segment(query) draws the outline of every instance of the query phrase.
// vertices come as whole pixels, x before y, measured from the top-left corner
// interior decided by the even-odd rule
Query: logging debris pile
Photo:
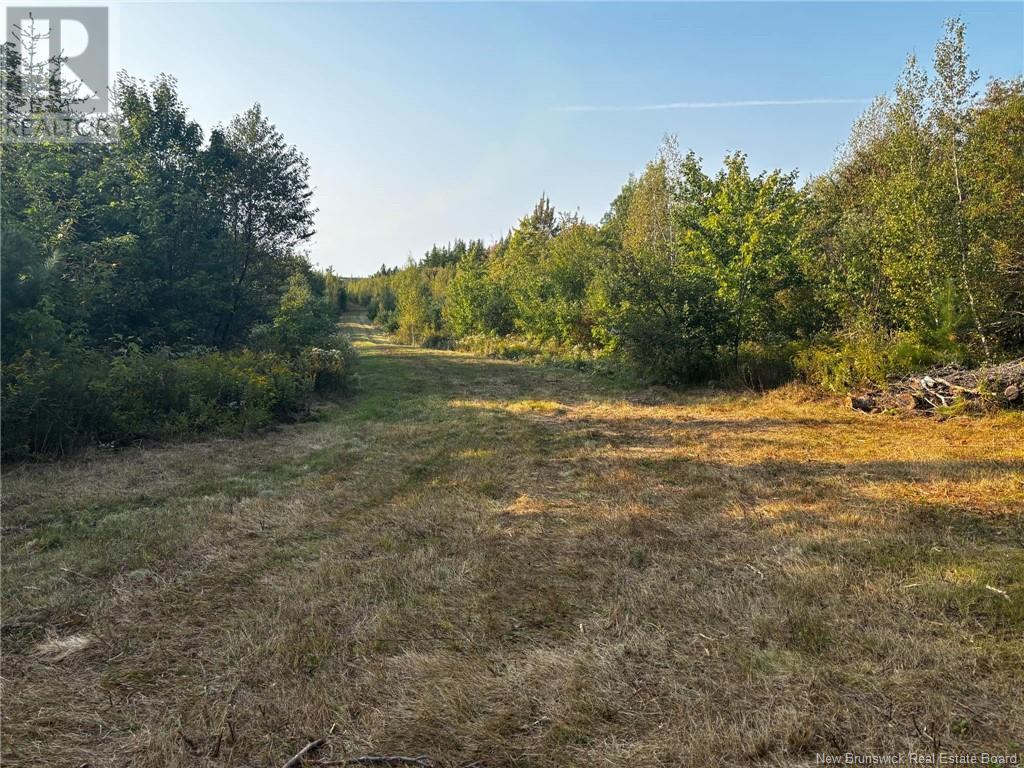
[[[965,369],[953,366],[935,369],[926,373],[890,379],[885,387],[848,394],[847,404],[855,410],[871,413],[879,413],[891,410],[912,411],[926,413],[943,413],[953,407],[979,411],[994,408],[1024,408],[1024,357],[1009,362],[972,369]]]

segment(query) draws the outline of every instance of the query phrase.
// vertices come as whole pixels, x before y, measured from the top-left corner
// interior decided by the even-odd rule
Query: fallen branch
[[[435,764],[431,758],[425,755],[413,756],[389,755],[366,755],[355,757],[351,757],[344,760],[320,764],[324,765],[390,765],[397,766],[408,765],[419,766],[423,768],[432,768]]]
[[[282,768],[296,768],[301,765],[305,757],[322,746],[326,741],[322,738],[310,742],[283,765]]]
[[[317,762],[316,765],[321,766],[372,765],[393,765],[397,766],[408,765],[420,766],[422,768],[432,768],[436,765],[433,760],[425,755],[416,756],[384,755],[366,755],[338,760],[325,760]]]
[[[958,385],[950,382],[943,378],[934,377],[934,382],[944,386],[951,390],[969,394],[977,397],[980,394],[977,389],[973,389],[968,387]]]
[[[986,583],[985,588],[988,590],[1002,597],[1007,600],[1011,600],[1008,594],[1005,590],[1000,589]]]

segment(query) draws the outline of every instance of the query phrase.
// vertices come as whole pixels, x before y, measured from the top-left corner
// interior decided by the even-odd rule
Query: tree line
[[[623,360],[648,380],[676,383],[737,379],[765,387],[799,374],[836,390],[937,363],[975,364],[1024,351],[1024,84],[1021,79],[991,81],[979,96],[977,73],[969,69],[963,22],[947,20],[928,72],[911,55],[891,95],[877,98],[856,123],[830,171],[801,185],[795,171],[751,172],[743,152],[731,153],[713,173],[669,136],[641,174],[628,180],[599,223],[555,211],[546,197],[504,237],[486,248],[478,241],[433,248],[422,260],[348,284],[350,294],[380,323],[412,343],[464,345],[517,354],[530,350],[561,356]]]
[[[2,241],[3,450],[5,458],[64,451],[88,441],[115,442],[146,437],[252,427],[303,413],[310,391],[343,388],[353,355],[334,327],[347,297],[341,279],[313,268],[302,250],[314,231],[308,159],[286,141],[257,104],[208,134],[189,116],[171,76],[145,83],[121,74],[115,91],[117,142],[80,144],[58,139],[0,145]],[[8,42],[2,51],[5,119],[20,119],[35,86],[24,77],[20,50]]]

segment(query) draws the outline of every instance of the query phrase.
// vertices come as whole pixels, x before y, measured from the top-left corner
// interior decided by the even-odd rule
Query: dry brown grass
[[[385,344],[362,327],[364,393],[317,421],[247,438],[92,455],[57,464],[9,468],[4,477],[4,659],[3,764],[11,766],[279,766],[312,737],[328,737],[312,761],[373,753],[429,755],[440,765],[514,766],[813,765],[815,752],[962,751],[1015,752],[1024,740],[1024,420],[1018,415],[944,421],[855,414],[794,389],[766,397],[716,393],[624,392],[580,374]]]

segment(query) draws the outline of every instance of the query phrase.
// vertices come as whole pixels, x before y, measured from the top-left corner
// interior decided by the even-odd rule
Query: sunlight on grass
[[[565,409],[557,402],[537,400],[522,400],[508,404],[505,408],[511,413],[535,412],[556,414],[563,413]]]
[[[245,755],[245,764],[272,764],[292,748],[285,734],[329,734],[346,750],[384,744],[393,753],[445,755],[460,765],[502,754],[534,755],[531,765],[671,764],[682,756],[695,764],[783,763],[832,744],[888,746],[912,737],[914,720],[938,724],[945,747],[962,751],[1005,743],[1006,734],[1024,731],[1024,565],[1018,420],[999,417],[952,422],[861,417],[790,388],[787,395],[614,390],[582,374],[385,344],[363,326],[362,391],[355,401],[308,422],[253,437],[87,456],[73,462],[19,467],[5,474],[4,638],[10,737],[20,740],[28,764],[45,764],[55,748],[23,738],[42,721],[61,734],[61,764],[81,764],[100,749],[144,768],[191,764],[197,754]]]

